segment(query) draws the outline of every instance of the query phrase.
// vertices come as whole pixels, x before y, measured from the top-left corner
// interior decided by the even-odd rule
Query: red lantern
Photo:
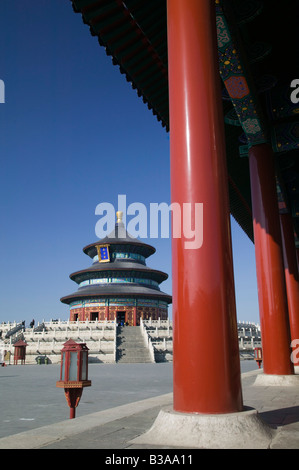
[[[261,367],[262,359],[262,348],[260,347],[255,347],[254,350],[254,358],[258,364],[259,369]]]
[[[85,343],[77,343],[71,339],[65,343],[63,348],[61,351],[61,364],[60,379],[55,385],[60,388],[64,388],[64,390],[67,402],[70,408],[70,419],[75,418],[75,408],[78,406],[84,387],[91,386],[91,382],[88,378],[88,349]]]
[[[19,359],[21,362],[21,364],[25,364],[26,352],[27,343],[22,340],[20,340],[13,344],[14,348],[14,364],[17,365]]]

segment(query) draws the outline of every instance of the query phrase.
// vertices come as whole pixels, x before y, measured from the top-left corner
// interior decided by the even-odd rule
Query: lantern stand
[[[71,339],[65,343],[63,348],[61,351],[61,363],[60,380],[56,382],[56,387],[60,388],[64,388],[65,395],[68,405],[70,408],[70,419],[75,418],[75,410],[79,403],[84,387],[91,386],[91,382],[88,378],[88,349],[85,343],[77,343]]]
[[[25,364],[26,355],[26,351],[27,343],[22,340],[20,340],[13,344],[14,348],[14,365],[17,365],[19,359],[21,362],[21,364]]]
[[[255,347],[254,350],[254,358],[258,365],[259,369],[261,368],[262,358],[262,348],[260,347]]]

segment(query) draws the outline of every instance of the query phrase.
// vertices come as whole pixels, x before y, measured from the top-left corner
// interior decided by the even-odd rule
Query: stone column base
[[[149,431],[131,441],[131,444],[138,444],[162,447],[220,449],[256,449],[268,448],[272,439],[277,432],[262,420],[255,409],[246,406],[242,412],[223,414],[193,414],[176,412],[170,407],[161,410],[153,425]]]
[[[299,375],[284,375],[264,374],[265,373],[257,375],[256,379],[253,385],[258,386],[298,386],[299,384]]]

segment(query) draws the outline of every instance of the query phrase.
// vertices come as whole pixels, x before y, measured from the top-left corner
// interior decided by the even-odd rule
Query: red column
[[[170,122],[171,179],[171,199],[183,208],[183,203],[192,203],[192,222],[194,228],[194,203],[203,203],[203,243],[201,247],[189,250],[185,244],[187,240],[182,230],[181,238],[172,238],[174,341],[173,384],[174,410],[183,412],[224,413],[241,411],[243,406],[240,374],[231,243],[224,131],[217,52],[214,2],[207,0],[167,0]]]
[[[291,339],[293,340],[297,339],[299,343],[299,281],[296,250],[295,246],[294,229],[291,214],[286,212],[285,214],[280,214],[280,218],[282,238],[283,254],[285,273],[285,278],[287,294]],[[299,361],[298,358],[294,365],[299,365]]]
[[[137,326],[137,307],[135,307],[137,306],[133,307],[133,326]]]
[[[294,369],[290,359],[290,338],[288,320],[288,313],[282,252],[280,226],[275,178],[274,158],[271,147],[266,144],[259,144],[251,148],[249,152],[249,158],[254,236],[255,243],[256,265],[259,303],[263,353],[263,365],[264,373],[281,375],[294,373]]]

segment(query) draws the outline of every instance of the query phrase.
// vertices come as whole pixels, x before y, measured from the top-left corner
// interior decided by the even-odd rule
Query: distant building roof
[[[97,251],[96,246],[99,245],[109,244],[113,246],[118,245],[127,245],[134,253],[138,253],[142,255],[147,258],[149,256],[155,253],[155,248],[130,235],[127,231],[123,222],[121,215],[117,220],[114,228],[106,237],[83,248],[84,253],[85,253],[92,258],[96,257]]]
[[[71,274],[70,278],[78,284],[87,282],[87,285],[79,286],[77,292],[61,298],[61,302],[69,304],[75,300],[93,298],[122,297],[133,297],[154,298],[158,300],[162,300],[168,303],[172,302],[171,296],[161,291],[158,285],[167,279],[168,275],[161,271],[149,268],[142,260],[131,258],[111,258],[116,248],[118,253],[122,250],[128,250],[129,256],[135,256],[131,252],[147,257],[156,252],[155,248],[142,242],[136,238],[131,237],[126,230],[124,225],[120,217],[118,217],[114,230],[106,237],[99,241],[85,247],[83,251],[93,259],[97,256],[98,251],[97,248],[108,245],[109,255],[109,259],[104,262],[96,261],[90,267]],[[104,282],[90,283],[94,279],[103,281]],[[128,283],[123,279],[129,279]],[[108,282],[109,277],[111,282]]]

